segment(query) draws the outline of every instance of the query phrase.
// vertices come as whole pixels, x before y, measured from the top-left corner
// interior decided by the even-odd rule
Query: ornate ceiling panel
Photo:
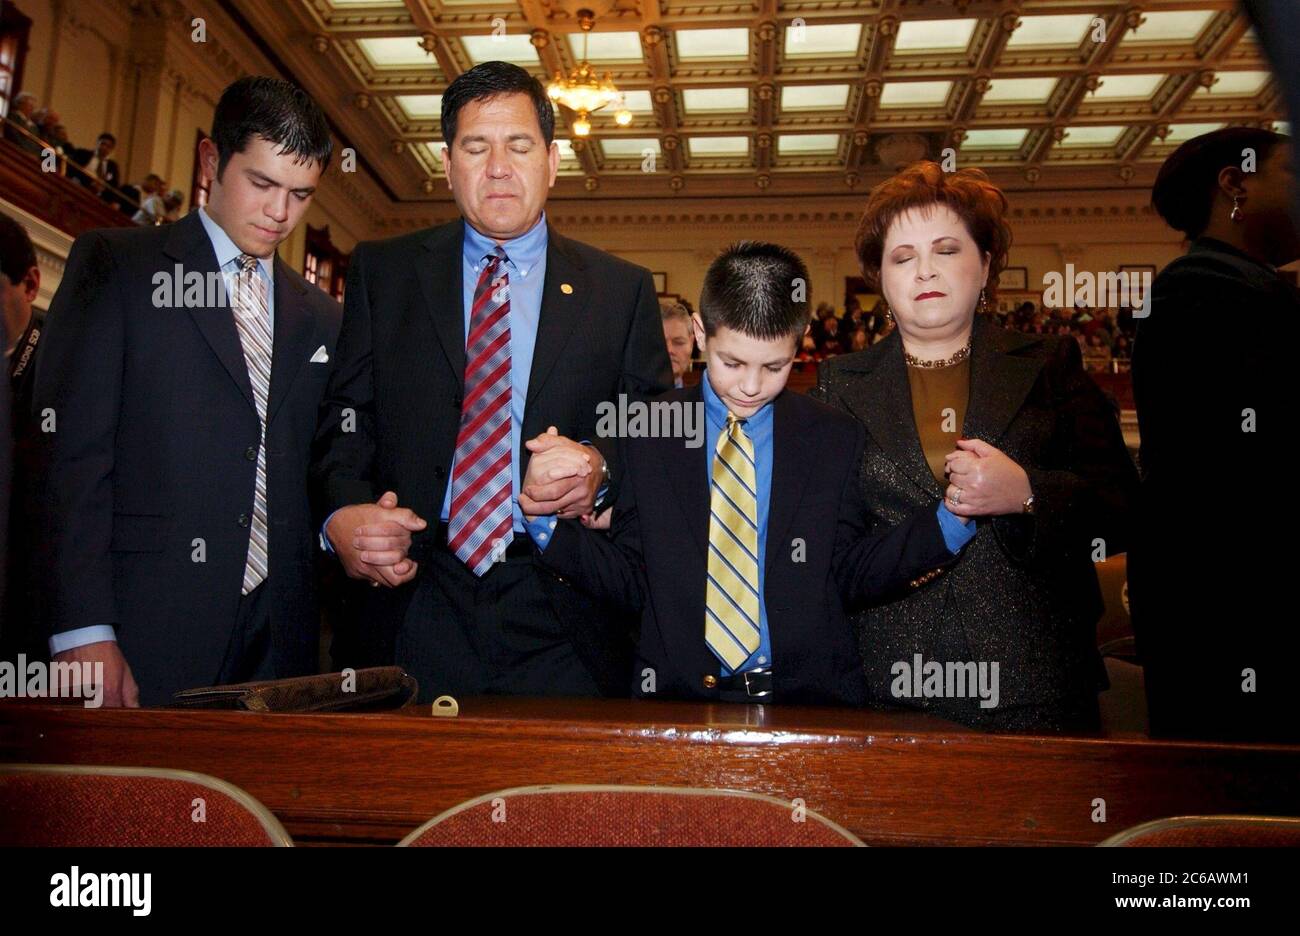
[[[557,133],[564,153],[556,195],[640,198],[678,194],[740,196],[766,192],[822,194],[859,190],[918,155],[985,167],[1004,184],[1066,184],[1081,172],[1116,185],[1146,180],[1181,139],[1230,123],[1278,127],[1285,114],[1280,92],[1237,4],[1230,0],[761,0],[750,2],[683,0],[287,0],[233,0],[233,5],[269,54],[323,103],[337,127],[397,201],[449,201],[440,166],[439,96],[455,77],[478,62],[496,58],[517,62],[544,80],[574,67],[583,57],[578,9],[596,13],[586,56],[600,72],[610,71],[635,117],[630,127],[618,127],[609,112],[593,113],[589,138],[572,135],[573,112],[557,110]]]

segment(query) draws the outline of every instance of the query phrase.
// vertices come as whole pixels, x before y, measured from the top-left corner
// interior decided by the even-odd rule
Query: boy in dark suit
[[[533,491],[567,472],[584,471],[544,435],[527,443],[533,455],[520,502],[543,565],[605,600],[642,614],[633,679],[635,695],[749,702],[863,704],[865,689],[856,643],[845,620],[844,608],[932,579],[974,533],[938,501],[882,535],[867,536],[868,512],[857,482],[864,449],[863,431],[854,420],[802,395],[783,391],[809,317],[806,268],[797,255],[777,245],[743,242],[725,250],[708,270],[693,328],[709,365],[699,386],[670,391],[649,404],[651,432],[673,414],[688,437],[646,437],[629,417],[623,440],[626,478],[613,509],[610,537],[539,512]]]

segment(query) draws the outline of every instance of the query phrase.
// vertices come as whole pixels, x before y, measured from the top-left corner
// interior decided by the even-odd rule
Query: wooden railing
[[[1300,815],[1300,746],[1157,741],[1138,736],[1054,737],[979,734],[925,715],[844,709],[585,699],[491,698],[461,698],[459,717],[431,717],[428,705],[386,714],[287,715],[169,710],[88,710],[77,705],[0,702],[0,762],[172,767],[211,774],[242,787],[272,810],[299,844],[391,844],[426,820],[469,798],[515,786],[562,783],[657,785],[748,790],[802,802],[873,844],[1092,844],[1143,821],[1188,814]]]
[[[0,139],[0,189],[9,202],[73,237],[95,228],[128,226],[132,224],[131,218],[114,204],[104,201],[88,188],[59,173],[41,171],[41,158],[6,139]],[[69,162],[76,172],[81,169]]]

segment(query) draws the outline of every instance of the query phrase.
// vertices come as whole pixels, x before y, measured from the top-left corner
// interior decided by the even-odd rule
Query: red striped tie
[[[460,426],[456,444],[448,534],[450,549],[478,576],[484,575],[513,539],[511,419],[511,369],[508,277],[502,266],[507,256],[499,246],[486,257],[487,261],[476,285],[466,347],[467,363]]]

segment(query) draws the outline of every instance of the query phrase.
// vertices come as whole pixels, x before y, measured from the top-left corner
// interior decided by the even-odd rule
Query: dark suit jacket
[[[1153,283],[1150,316],[1139,321],[1132,366],[1141,437],[1142,490],[1140,520],[1129,562],[1130,596],[1139,654],[1144,664],[1152,734],[1229,738],[1300,738],[1290,666],[1300,648],[1293,623],[1278,617],[1287,576],[1272,572],[1276,538],[1286,525],[1277,511],[1289,487],[1289,473],[1280,459],[1292,391],[1284,357],[1290,350],[1289,334],[1300,311],[1300,295],[1283,277],[1224,243],[1204,237],[1193,242],[1187,254],[1165,267]],[[1255,670],[1255,692],[1243,692],[1243,669]],[[1247,410],[1254,412],[1254,431],[1246,431]]]
[[[44,326],[44,314],[34,309],[31,320],[17,344],[13,356],[6,362],[3,384],[12,394],[12,406],[7,414],[12,417],[12,481],[10,486],[0,486],[0,490],[11,492],[6,501],[9,510],[7,556],[2,567],[8,570],[7,583],[0,604],[0,656],[12,657],[21,651],[30,659],[46,658],[49,647],[34,623],[34,552],[37,515],[34,500],[34,480],[43,473],[38,461],[38,429],[31,411],[36,356]]]
[[[37,496],[41,516],[42,615],[50,632],[111,623],[141,690],[141,704],[164,702],[177,689],[210,683],[217,677],[235,623],[249,538],[260,426],[233,313],[226,303],[187,308],[161,307],[156,274],[197,273],[220,282],[216,258],[197,212],[165,227],[92,231],[76,239],[49,314],[37,365],[34,409],[53,408],[58,431],[41,434],[49,465]],[[342,316],[338,304],[277,259],[275,263],[273,359],[267,416],[267,473],[269,520],[269,600],[275,672],[282,677],[310,673],[317,667],[318,621],[311,574],[316,538],[305,482],[311,441],[330,366],[308,362],[322,345],[332,354]]]
[[[866,610],[856,621],[873,701],[887,705],[890,665],[920,652],[925,660],[999,662],[999,706],[984,710],[976,701],[932,698],[905,702],[974,726],[999,730],[1065,730],[1092,727],[1097,719],[1096,693],[1106,680],[1096,645],[1095,628],[1103,607],[1092,558],[1093,540],[1103,538],[1108,556],[1125,550],[1137,478],[1113,407],[1084,371],[1075,340],[1007,332],[977,317],[972,338],[971,388],[962,436],[981,439],[1003,451],[1027,471],[1035,497],[1035,513],[979,519],[978,531],[950,572],[910,596]],[[869,349],[821,363],[815,395],[859,418],[870,436],[862,469],[868,500],[879,522],[895,523],[943,493],[924,457],[915,424],[901,338],[896,331]]]
[[[462,276],[463,221],[458,221],[384,241],[358,244],[350,260],[345,314],[337,361],[322,418],[312,473],[319,521],[346,504],[372,503],[387,489],[430,524],[414,536],[410,555],[418,561],[433,546],[458,434],[466,363]],[[525,410],[523,438],[532,438],[554,425],[568,438],[592,440],[611,469],[611,503],[624,475],[615,443],[597,436],[598,403],[657,393],[671,386],[671,373],[650,272],[563,236],[549,230],[545,282]],[[554,581],[550,599],[589,669],[604,686],[622,686],[623,670],[607,628],[596,628],[603,613],[570,587]],[[366,643],[357,650],[361,662],[392,661],[394,641],[416,581],[396,589],[365,589],[361,610]],[[355,431],[341,431],[344,409],[355,413]],[[526,472],[530,452],[520,451],[521,472]]]
[[[869,536],[865,528],[869,518],[856,475],[863,456],[864,432],[852,419],[805,396],[786,391],[773,401],[773,468],[765,556],[764,598],[773,663],[773,702],[861,705],[867,696],[861,663],[843,607],[920,586],[915,580],[952,562],[935,513],[938,497],[914,512],[907,522]],[[720,674],[719,661],[704,642],[709,513],[708,447],[686,448],[682,438],[636,438],[625,440],[627,477],[614,510],[610,536],[583,528],[577,521],[561,521],[541,557],[544,564],[608,601],[641,615],[641,632],[632,678],[635,695],[718,699],[719,690],[705,687],[704,676]],[[698,385],[669,392],[658,399],[703,408],[703,389]],[[646,692],[643,671],[654,670],[654,693]]]

